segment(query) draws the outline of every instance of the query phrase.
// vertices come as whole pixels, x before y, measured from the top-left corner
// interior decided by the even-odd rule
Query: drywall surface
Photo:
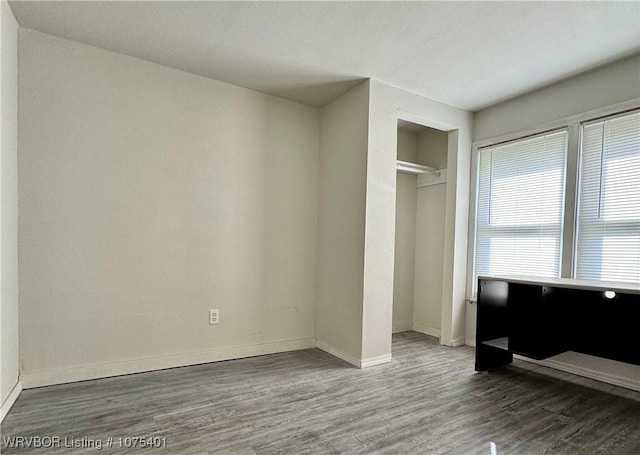
[[[414,324],[418,329],[431,334],[438,334],[441,328],[444,254],[446,205],[446,183],[417,188],[417,199],[416,230],[419,234],[416,238],[414,299]],[[448,132],[427,128],[418,135],[418,153],[420,162],[437,169],[443,169],[447,167],[448,148]]]
[[[594,70],[482,110],[475,113],[474,124],[474,140],[486,139],[510,133],[519,132],[538,125],[630,100],[640,97],[640,54]]]
[[[31,385],[85,376],[114,374],[147,365],[171,366],[245,352],[264,352],[314,337],[319,160],[319,110],[310,107],[22,28],[19,35],[19,153],[21,340],[24,374]],[[208,314],[212,307],[220,310],[220,324],[210,326]]]
[[[610,106],[622,102],[640,99],[640,56],[636,55],[599,69],[582,74],[550,86],[480,111],[475,114],[475,126],[474,141],[535,128],[546,123]],[[568,353],[554,358],[554,366],[607,381],[621,384],[630,383],[639,388],[640,366],[624,364],[613,364],[608,360]],[[466,337],[470,345],[475,339],[476,305],[467,305]]]
[[[393,307],[393,333],[410,330],[413,325],[413,305],[414,273],[416,234],[416,207],[417,199],[416,176],[397,172],[396,207],[395,248],[394,259],[394,284]],[[418,135],[410,131],[398,129],[397,153],[398,159],[405,161],[416,162],[418,150]]]
[[[18,265],[18,171],[17,163],[18,139],[18,107],[18,63],[17,58],[18,26],[7,2],[2,0],[0,4],[1,49],[0,74],[0,94],[1,116],[0,132],[1,154],[0,162],[1,172],[0,180],[1,216],[0,230],[1,234],[0,253],[1,258],[0,343],[1,353],[0,389],[3,417],[10,406],[6,401],[19,380]]]
[[[441,329],[442,307],[443,275],[444,249],[446,205],[446,183],[417,188],[416,236],[415,247],[415,265],[413,318],[416,325],[423,330],[433,334]]]
[[[397,139],[397,159],[399,160],[411,162],[415,163],[419,163],[418,158],[418,144],[419,146],[418,138],[419,136],[417,132],[414,132],[407,129],[398,128]]]
[[[346,360],[359,366],[361,358],[362,328],[363,272],[365,199],[369,89],[367,81],[357,86],[321,109],[320,172],[320,193],[318,239],[318,265],[316,331],[318,346]]]
[[[468,112],[403,91],[374,80],[370,82],[369,145],[367,168],[363,325],[363,359],[390,359],[391,347],[393,287],[394,272],[393,267],[395,234],[396,174],[395,167],[398,118],[449,132],[448,137],[448,175],[446,203],[443,272],[443,287],[442,344],[458,345],[464,342],[464,296],[465,290],[468,225],[470,160],[472,115]]]
[[[420,162],[428,166],[438,169],[442,169],[447,167],[448,151],[448,132],[436,130],[431,128],[427,128],[418,134],[418,152]]]

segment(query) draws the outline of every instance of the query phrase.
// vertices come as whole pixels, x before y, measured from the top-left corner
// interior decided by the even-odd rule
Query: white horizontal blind
[[[640,283],[640,112],[636,112],[583,125],[580,175],[575,278]]]
[[[565,167],[567,143],[567,130],[562,130],[534,137],[485,148],[479,150],[479,166],[474,271],[474,292],[478,275],[522,275],[538,277],[560,277],[561,238],[563,215]]]

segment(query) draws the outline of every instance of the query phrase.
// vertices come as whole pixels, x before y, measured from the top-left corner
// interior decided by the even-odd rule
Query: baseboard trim
[[[600,371],[574,365],[552,359],[542,360],[540,361],[518,355],[513,355],[516,359],[566,372],[602,382],[640,392],[640,381],[635,381],[631,379],[617,376]]]
[[[465,337],[458,337],[460,338],[455,338],[453,339],[449,342],[448,343],[441,340],[441,344],[446,346],[453,347],[457,347],[461,346],[466,345]]]
[[[391,362],[392,358],[391,354],[384,355],[360,360],[346,354],[327,344],[320,341],[316,341],[316,347],[358,368],[366,368],[382,364]]]
[[[314,348],[316,344],[316,338],[304,338],[302,339],[287,340],[251,345],[224,347],[206,351],[171,355],[125,361],[91,365],[41,373],[22,373],[21,378],[22,387],[26,389],[52,385],[118,376],[192,365],[264,355],[297,350]]]
[[[364,359],[360,362],[361,364],[360,368],[366,368],[388,363],[392,361],[392,354],[388,354],[380,356]]]
[[[402,332],[411,331],[412,329],[412,321],[399,321],[401,322],[393,323],[392,328],[392,333],[398,333]]]
[[[18,381],[5,400],[2,404],[0,408],[0,422],[2,422],[18,398],[21,393],[23,389],[21,382],[22,381]]]
[[[451,346],[453,347],[457,347],[465,345],[465,337],[458,337],[460,338],[456,338],[451,341]]]
[[[332,355],[356,367],[361,368],[361,362],[360,360],[343,353],[331,346],[325,343],[320,341],[316,341],[315,347]]]
[[[440,338],[441,334],[441,329],[437,328],[431,327],[423,323],[417,322],[413,322],[412,329],[414,331],[428,335]]]

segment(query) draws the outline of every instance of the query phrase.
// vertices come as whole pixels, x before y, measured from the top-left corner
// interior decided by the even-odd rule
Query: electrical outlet
[[[219,322],[219,309],[211,309],[209,313],[209,324],[211,325],[220,323]]]

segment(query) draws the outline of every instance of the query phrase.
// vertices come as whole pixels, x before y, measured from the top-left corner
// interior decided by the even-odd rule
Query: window
[[[467,298],[475,299],[478,276],[523,275],[544,278],[562,277],[601,281],[616,281],[640,284],[640,111],[636,100],[560,121],[546,127],[558,129],[526,137],[509,136],[477,144],[476,193],[471,229],[473,253],[469,259],[469,282]]]
[[[562,235],[567,134],[566,129],[481,149],[479,153],[474,273],[474,277],[481,275],[520,275],[544,277],[560,277],[561,239]]]
[[[584,124],[582,134],[575,272],[575,278],[640,283],[640,111]]]

